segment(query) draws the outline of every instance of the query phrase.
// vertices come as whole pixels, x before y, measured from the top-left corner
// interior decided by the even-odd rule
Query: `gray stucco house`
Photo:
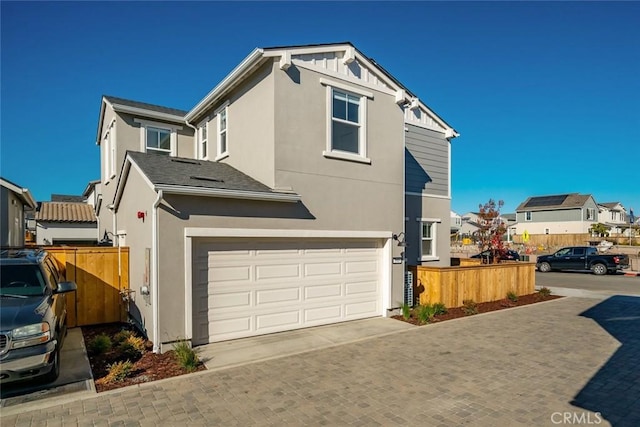
[[[35,209],[36,203],[29,190],[18,185],[4,178],[0,178],[0,234],[1,238],[0,245],[4,247],[20,247],[25,245],[25,208],[30,209]]]
[[[514,226],[516,234],[522,235],[525,231],[530,234],[573,234],[588,233],[591,227],[600,221],[598,204],[590,194],[567,193],[569,194],[560,194],[529,197],[516,208],[516,222]]]
[[[131,314],[148,334],[158,352],[174,340],[187,337],[194,345],[389,314],[403,300],[405,264],[449,265],[450,197],[450,140],[459,134],[379,65],[348,43],[255,49],[188,112],[105,95],[102,99],[96,142],[100,148],[102,170],[96,207],[100,235],[112,236],[114,244],[130,246]]]

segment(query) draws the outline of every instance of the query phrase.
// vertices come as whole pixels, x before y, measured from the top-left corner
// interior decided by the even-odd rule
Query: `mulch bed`
[[[537,293],[519,296],[517,301],[512,301],[506,298],[501,300],[481,303],[477,303],[477,308],[478,314],[484,313],[520,306],[522,306],[555,299],[562,298],[562,296],[556,295],[551,295],[544,297]],[[436,315],[430,323],[434,323],[469,316],[464,312],[463,307],[457,307],[455,308],[448,308],[447,313]],[[395,319],[416,325],[422,325],[412,312],[412,316],[408,319],[404,319],[403,315],[397,315],[391,317]]]
[[[137,384],[169,378],[185,374],[189,372],[180,366],[175,357],[174,351],[169,351],[162,354],[153,353],[152,349],[153,345],[150,341],[145,341],[145,350],[139,359],[130,361],[134,363],[133,372],[126,378],[121,381],[108,383],[104,379],[109,371],[109,365],[118,361],[122,361],[126,358],[116,349],[112,349],[102,354],[93,354],[89,350],[90,344],[97,335],[105,334],[112,338],[119,332],[123,330],[135,331],[137,336],[141,336],[129,324],[121,323],[81,327],[88,354],[96,390],[100,392]],[[202,361],[197,367],[195,371],[207,370]]]

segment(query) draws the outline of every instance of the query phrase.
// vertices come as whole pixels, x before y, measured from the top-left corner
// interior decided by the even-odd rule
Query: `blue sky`
[[[592,194],[598,203],[618,201],[640,214],[640,3],[634,2],[238,2],[1,2],[0,175],[30,190],[38,201],[49,200],[51,194],[81,194],[89,180],[99,179],[99,152],[95,142],[101,95],[105,94],[189,110],[255,47],[325,43],[351,41],[364,54],[375,59],[461,134],[452,144],[452,209],[464,214],[490,198],[505,200],[504,212],[510,212],[529,196],[575,192]]]

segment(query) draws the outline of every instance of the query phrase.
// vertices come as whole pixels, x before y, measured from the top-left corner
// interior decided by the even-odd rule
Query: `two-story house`
[[[516,234],[521,235],[526,231],[531,235],[536,234],[575,234],[588,233],[591,227],[599,221],[599,211],[597,203],[591,195],[583,195],[576,193],[529,197],[516,208]]]
[[[625,207],[619,202],[607,202],[598,204],[600,222],[610,228],[609,233],[612,235],[622,235],[626,234],[628,237],[629,231],[629,219]]]
[[[391,75],[349,43],[268,48],[255,50],[188,112],[104,95],[102,100],[96,141],[101,151],[101,177],[95,204],[100,234],[112,237],[114,244],[130,246],[130,280],[133,292],[129,312],[147,333],[157,351],[179,338],[188,338],[194,345],[388,314],[404,297],[404,259],[411,264],[449,265],[450,141],[457,133]]]

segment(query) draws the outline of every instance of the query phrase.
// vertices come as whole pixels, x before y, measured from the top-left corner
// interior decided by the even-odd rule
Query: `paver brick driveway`
[[[63,405],[2,417],[2,425],[143,425],[331,425],[490,426],[601,425],[640,426],[640,373],[637,368],[640,352],[640,297],[613,297],[605,300],[569,298],[422,327],[388,336],[214,372],[207,372],[102,394],[95,397]]]

